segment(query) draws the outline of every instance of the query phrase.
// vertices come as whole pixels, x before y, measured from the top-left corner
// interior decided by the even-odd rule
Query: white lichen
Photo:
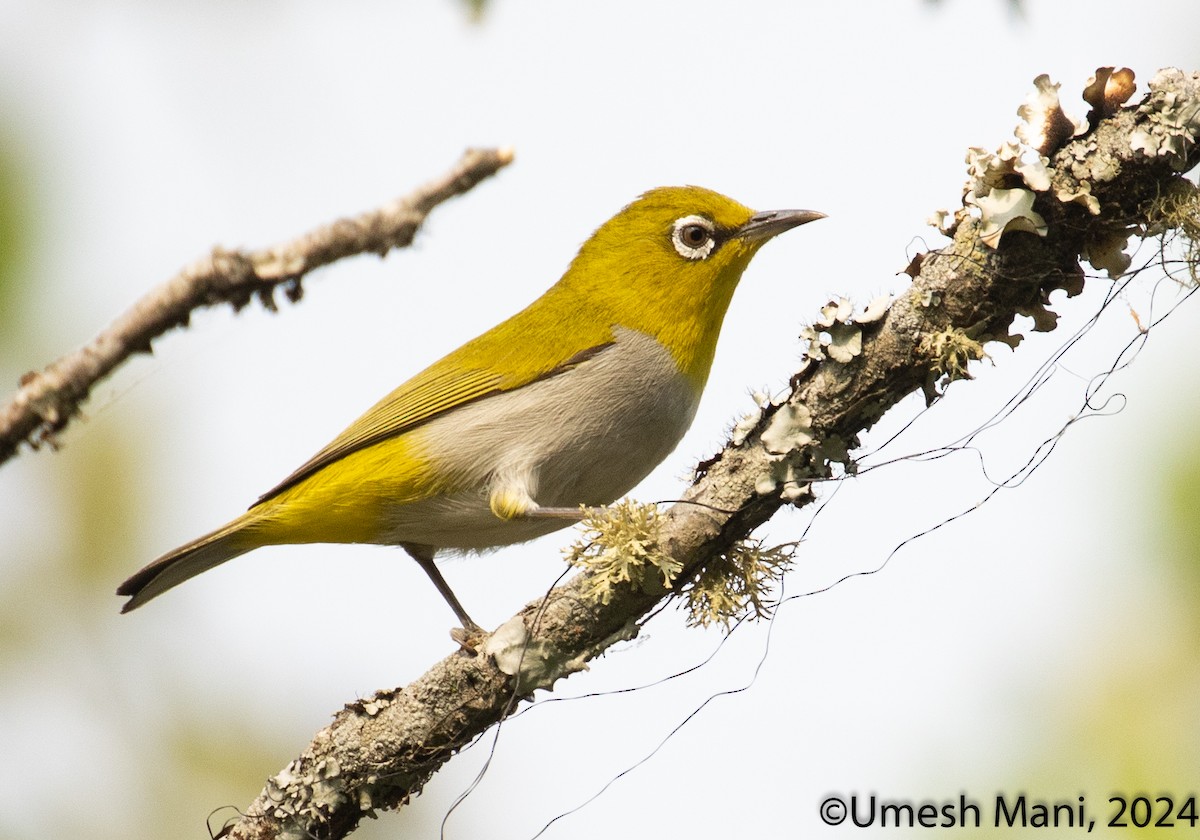
[[[862,352],[862,330],[858,325],[847,323],[838,323],[827,328],[827,332],[830,337],[829,345],[824,350],[833,361],[845,364],[851,361]]]
[[[754,410],[742,416],[735,424],[730,435],[730,442],[732,446],[739,447],[743,445],[749,436],[757,427],[763,416],[765,409],[772,403],[766,394],[759,392],[754,392],[751,396],[756,406]]]
[[[1093,215],[1099,215],[1100,209],[1099,201],[1091,192],[1091,185],[1089,181],[1083,180],[1078,182],[1075,188],[1059,187],[1055,189],[1055,197],[1062,203],[1077,203],[1083,206]]]
[[[926,223],[944,235],[949,235],[954,221],[954,215],[947,210],[943,209],[936,211],[926,218]]]
[[[974,203],[977,199],[988,195],[993,189],[1006,188],[1021,184],[1035,191],[1044,191],[1051,187],[1048,166],[1049,160],[1035,149],[1009,140],[994,153],[975,146],[970,148],[966,158],[969,178],[965,190],[967,204]]]
[[[1042,74],[1034,79],[1035,90],[1018,109],[1018,115],[1022,121],[1016,129],[1017,138],[1023,143],[1043,155],[1050,155],[1072,137],[1081,134],[1086,130],[1086,126],[1068,116],[1062,109],[1058,93],[1061,84],[1051,82],[1048,75]]]
[[[804,346],[803,361],[812,362],[820,361],[826,358],[823,347],[821,331],[811,325],[807,325],[800,328],[799,337]]]
[[[993,248],[998,247],[1001,238],[1006,232],[1022,231],[1034,233],[1040,236],[1047,236],[1048,228],[1044,218],[1033,209],[1035,196],[1032,191],[1024,189],[992,189],[988,195],[976,200],[981,213],[980,237],[985,244]]]
[[[517,615],[501,625],[486,641],[483,648],[483,654],[493,657],[500,672],[517,677],[518,690],[524,695],[538,689],[550,690],[557,680],[583,670],[588,670],[587,660],[592,651],[568,653],[542,639],[531,640],[523,616]],[[632,635],[636,635],[636,625],[632,630]]]
[[[820,310],[821,316],[816,323],[824,328],[837,323],[847,323],[853,315],[853,304],[847,297],[838,297],[825,304]]]
[[[887,294],[883,294],[874,298],[867,304],[862,313],[855,316],[855,322],[861,325],[873,323],[882,319],[888,311],[891,305],[892,297]]]

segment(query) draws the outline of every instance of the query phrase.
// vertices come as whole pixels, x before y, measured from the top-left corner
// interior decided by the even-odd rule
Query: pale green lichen
[[[829,357],[834,361],[845,364],[851,361],[862,352],[862,331],[860,327],[854,324],[841,323],[828,326],[827,331],[831,339],[825,350]]]
[[[980,343],[960,330],[949,329],[942,332],[923,335],[918,350],[931,360],[935,376],[945,376],[948,381],[972,378],[968,368],[970,362],[984,359],[988,357]]]
[[[849,467],[852,463],[850,457],[850,444],[843,436],[831,434],[822,439],[816,450],[816,458],[823,462],[839,463]]]
[[[814,326],[806,326],[801,327],[799,338],[804,344],[804,361],[821,361],[826,357],[823,349],[821,332]]]
[[[272,815],[284,824],[278,836],[289,840],[310,836],[304,826],[322,823],[348,800],[346,780],[341,776],[340,766],[336,758],[330,757],[319,761],[306,772],[301,772],[301,763],[294,760],[277,775],[268,779],[265,792],[273,804]]]
[[[820,309],[821,315],[813,325],[802,327],[800,339],[806,343],[805,358],[817,361],[827,358],[842,364],[848,363],[861,354],[863,343],[863,326],[881,319],[887,313],[891,298],[885,295],[873,299],[860,315],[855,315],[853,302],[844,296],[831,300]]]
[[[788,403],[781,406],[772,416],[760,439],[768,454],[775,456],[785,455],[800,447],[813,442],[815,432],[812,427],[812,414],[804,405]]]
[[[743,619],[754,620],[769,617],[776,605],[771,598],[772,590],[793,562],[794,546],[765,548],[760,540],[745,540],[709,563],[685,588],[686,607],[689,625],[705,627],[719,623],[728,631],[733,624]]]
[[[798,504],[812,496],[812,479],[823,474],[823,468],[814,474],[812,465],[833,462],[850,463],[847,442],[841,438],[823,440],[814,428],[811,412],[801,403],[784,402],[775,406],[759,438],[767,455],[767,468],[755,477],[755,491],[764,497],[775,493],[787,504]],[[850,363],[863,352],[864,329],[883,320],[890,310],[891,296],[885,294],[876,297],[857,315],[852,301],[845,297],[832,298],[823,306],[814,324],[803,329],[800,337],[807,341],[806,362],[826,360],[842,364]],[[735,429],[737,443],[743,442],[748,436],[747,426],[740,423]],[[756,423],[766,411],[769,404],[760,403],[760,413],[753,418]]]
[[[764,496],[777,492],[786,503],[794,504],[812,495],[810,472],[796,463],[794,454],[790,453],[771,460],[767,470],[756,478],[755,491]]]
[[[317,808],[322,809],[324,813],[331,813],[347,799],[345,781],[340,777],[341,773],[339,764],[336,758],[330,757],[319,762],[316,767],[315,776],[312,786],[312,803]]]
[[[630,500],[622,500],[605,508],[589,511],[583,521],[585,537],[565,551],[567,563],[585,570],[588,574],[584,595],[595,602],[608,604],[616,587],[628,583],[648,593],[668,589],[681,569],[680,563],[661,550],[659,543],[660,519],[655,505],[643,505]]]
[[[1200,133],[1200,100],[1178,90],[1188,84],[1182,71],[1175,68],[1168,68],[1159,71],[1149,84],[1150,94],[1137,110],[1141,123],[1130,135],[1130,147],[1151,157],[1164,157],[1178,172],[1186,169]],[[1193,84],[1198,77],[1193,73]]]
[[[1177,179],[1170,188],[1151,203],[1146,212],[1148,222],[1146,236],[1161,236],[1165,247],[1169,242],[1181,247],[1183,261],[1187,269],[1192,286],[1200,285],[1200,212],[1200,187],[1185,179]]]
[[[730,434],[730,445],[737,447],[742,446],[761,420],[765,410],[770,404],[770,399],[766,394],[759,392],[754,392],[751,396],[757,406],[754,410],[742,416],[735,424]]]
[[[1091,183],[1086,180],[1081,180],[1073,187],[1057,187],[1054,193],[1056,198],[1062,203],[1077,203],[1086,208],[1091,215],[1099,215],[1100,211],[1099,201],[1091,192]]]
[[[806,470],[797,463],[800,451],[816,441],[816,433],[812,426],[812,413],[802,404],[786,403],[778,407],[760,436],[760,440],[768,456],[768,470],[757,477],[755,491],[764,496],[777,492],[785,502],[793,504],[811,495],[811,484]]]
[[[639,630],[636,622],[630,622],[599,645],[582,651],[565,651],[543,639],[530,639],[524,616],[518,615],[509,620],[488,637],[483,648],[484,654],[492,657],[502,673],[517,677],[518,692],[527,694],[539,689],[549,690],[557,680],[588,668],[587,660],[617,641],[634,638]]]

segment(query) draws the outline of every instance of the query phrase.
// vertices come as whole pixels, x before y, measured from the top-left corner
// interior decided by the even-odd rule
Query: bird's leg
[[[484,635],[483,629],[471,619],[434,563],[434,550],[427,546],[403,544],[403,548],[407,551],[426,573],[459,620],[468,638]]]
[[[570,507],[547,507],[537,506],[521,513],[522,518],[537,519],[562,519],[577,522],[598,512],[600,508]]]
[[[489,504],[493,513],[498,517],[505,520],[522,519],[559,519],[578,522],[599,511],[595,508],[577,507],[554,507],[540,506],[531,496],[525,482],[510,482],[496,487],[490,494]]]

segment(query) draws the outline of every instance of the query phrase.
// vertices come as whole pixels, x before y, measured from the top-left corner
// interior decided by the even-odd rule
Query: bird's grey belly
[[[699,396],[678,369],[672,355],[654,339],[642,333],[617,328],[615,343],[576,367],[524,387],[466,405],[413,431],[417,444],[435,460],[446,477],[446,491],[434,497],[398,505],[390,511],[392,541],[458,549],[478,549],[524,541],[566,526],[565,520],[528,518],[502,519],[493,514],[488,501],[495,486],[522,486],[541,507],[569,507],[606,504],[627,493],[675,448],[693,419]]]

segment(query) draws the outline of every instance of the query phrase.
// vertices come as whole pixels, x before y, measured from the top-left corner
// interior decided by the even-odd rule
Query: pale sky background
[[[450,650],[451,615],[419,569],[394,548],[310,546],[262,550],[200,577],[132,615],[119,617],[115,584],[148,561],[236,515],[402,379],[525,304],[554,282],[590,231],[647,187],[684,182],[715,188],[757,208],[810,207],[830,216],[773,242],[755,259],[730,309],[710,384],[691,434],[633,496],[646,502],[677,497],[690,466],[716,449],[755,389],[779,390],[799,358],[798,332],[832,293],[859,301],[904,289],[910,255],[943,241],[923,220],[960,197],[968,146],[995,147],[1010,137],[1034,76],[1050,73],[1075,116],[1087,111],[1078,94],[1098,65],[1131,66],[1144,86],[1159,66],[1200,67],[1200,6],[1191,0],[1028,2],[1023,17],[998,0],[943,2],[521,2],[494,0],[478,25],[457,2],[0,2],[0,121],[27,168],[33,249],[15,337],[0,342],[3,383],[88,339],[143,292],[216,244],[259,247],[381,203],[444,171],[467,145],[514,145],[517,163],[466,196],[436,210],[413,249],[343,262],[308,279],[301,304],[206,312],[101,386],[59,451],[26,452],[0,470],[0,837],[203,837],[210,809],[246,805],[345,701],[410,681]],[[445,824],[447,838],[527,839],[642,759],[710,696],[754,683],[748,691],[716,698],[648,761],[542,836],[847,836],[818,822],[817,805],[831,791],[933,801],[1003,792],[1070,800],[1084,793],[1095,816],[1107,816],[1107,797],[1137,785],[1181,795],[1193,784],[1200,692],[1195,607],[1162,561],[1156,479],[1198,408],[1194,351],[1200,309],[1191,301],[1152,333],[1141,355],[1103,393],[1122,392],[1125,411],[1076,425],[1032,478],[973,513],[898,551],[883,571],[783,605],[774,624],[739,629],[709,664],[685,678],[627,694],[543,705],[504,726],[487,775]],[[770,541],[795,540],[813,522],[786,591],[798,594],[882,565],[895,545],[975,503],[989,488],[974,455],[880,469],[844,485],[823,512],[782,512],[762,533]],[[989,476],[1007,477],[1079,408],[1088,379],[1108,368],[1141,319],[1178,299],[1176,288],[1143,282],[1121,299],[1025,409],[979,441]],[[1097,278],[1082,298],[1059,304],[1063,327],[1010,353],[1001,347],[888,451],[898,455],[952,442],[991,416],[1095,310],[1111,283]],[[492,627],[555,581],[571,531],[443,568],[474,617]],[[558,687],[555,698],[642,685],[697,664],[721,645],[721,632],[690,630],[669,610],[642,635]],[[409,809],[365,826],[357,837],[429,836],[484,763],[492,735],[443,770]],[[911,399],[865,440],[876,445],[920,410]]]

